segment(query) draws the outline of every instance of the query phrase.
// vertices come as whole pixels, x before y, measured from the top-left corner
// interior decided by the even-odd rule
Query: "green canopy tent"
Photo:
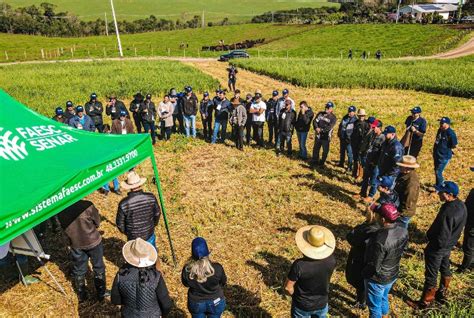
[[[174,262],[177,263],[170,235],[159,177],[149,134],[109,135],[93,133],[76,129],[49,119],[31,110],[14,99],[2,90],[0,91],[0,245],[4,244],[50,218],[118,176],[126,172],[148,158],[152,161],[162,212]]]

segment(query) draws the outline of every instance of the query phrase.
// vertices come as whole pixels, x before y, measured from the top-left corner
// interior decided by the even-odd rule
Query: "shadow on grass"
[[[261,302],[261,298],[255,294],[238,285],[227,285],[224,290],[226,298],[227,304],[227,311],[229,311],[236,317],[247,317],[264,318],[271,317],[270,313],[264,309],[259,306]]]
[[[283,285],[285,282],[287,274],[291,266],[291,262],[287,259],[269,252],[264,251],[256,254],[255,259],[263,259],[268,264],[263,265],[252,260],[249,260],[245,263],[253,267],[261,272],[264,283],[271,289],[276,291],[279,295],[284,295]]]

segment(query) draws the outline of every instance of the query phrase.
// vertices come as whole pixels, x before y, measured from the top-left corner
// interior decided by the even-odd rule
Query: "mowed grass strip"
[[[474,98],[474,55],[469,57],[447,60],[419,60],[407,61],[385,60],[381,61],[371,60],[366,61],[356,60],[319,59],[261,59],[239,60],[237,65],[246,69],[297,85],[308,87],[353,88],[384,88],[407,89],[461,97]]]

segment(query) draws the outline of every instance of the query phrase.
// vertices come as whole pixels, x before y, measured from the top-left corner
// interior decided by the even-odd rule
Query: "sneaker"
[[[366,203],[369,204],[373,202],[373,198],[369,196],[367,197],[366,197],[362,200]]]
[[[353,199],[358,200],[365,199],[359,194],[355,194],[351,197],[353,197]]]
[[[108,195],[110,191],[109,190],[105,190],[102,192],[104,196],[108,196]]]
[[[40,280],[30,275],[26,275],[25,277],[24,275],[24,282],[26,286],[36,283],[38,283]]]
[[[116,189],[118,190],[114,190],[114,193],[118,195],[122,195],[121,191],[119,190],[121,189]]]

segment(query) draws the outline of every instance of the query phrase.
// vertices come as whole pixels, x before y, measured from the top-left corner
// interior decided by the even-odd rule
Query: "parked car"
[[[244,50],[234,50],[226,54],[221,55],[218,60],[221,61],[225,62],[235,58],[248,58],[251,56]]]
[[[462,18],[461,18],[460,22],[463,23],[474,23],[474,16],[470,15],[472,16],[466,16]]]

